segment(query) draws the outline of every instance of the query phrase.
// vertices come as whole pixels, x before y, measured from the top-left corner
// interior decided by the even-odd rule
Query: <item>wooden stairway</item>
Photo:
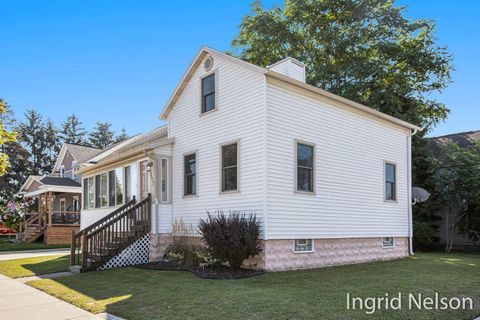
[[[77,233],[72,236],[71,256],[69,269],[82,272],[93,271],[97,270],[123,251],[129,246],[150,232],[151,228],[151,197],[150,193],[146,198],[136,204],[135,198],[126,204],[95,223]]]
[[[19,233],[21,241],[25,242],[30,243],[36,240],[44,234],[45,228],[43,219],[44,213],[36,213],[21,223],[21,228]]]

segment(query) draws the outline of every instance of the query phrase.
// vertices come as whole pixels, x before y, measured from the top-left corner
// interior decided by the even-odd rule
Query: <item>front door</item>
[[[139,200],[145,199],[150,191],[150,173],[149,162],[150,161],[147,160],[140,162],[140,198]]]

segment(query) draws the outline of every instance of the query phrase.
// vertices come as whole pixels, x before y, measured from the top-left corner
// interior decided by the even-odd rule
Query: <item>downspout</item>
[[[412,212],[414,203],[413,204],[412,193],[412,146],[411,139],[412,141],[412,136],[416,134],[418,130],[414,129],[413,131],[410,131],[407,137],[407,173],[408,171],[407,179],[407,185],[408,191],[407,189],[408,199],[408,233],[409,251],[409,255],[414,255],[413,248],[413,216]]]

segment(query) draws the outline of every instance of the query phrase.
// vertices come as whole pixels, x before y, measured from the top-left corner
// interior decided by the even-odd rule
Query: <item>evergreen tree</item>
[[[29,154],[30,170],[29,174],[36,175],[41,175],[50,173],[44,171],[44,159],[45,155],[44,150],[46,149],[45,132],[45,124],[42,116],[34,110],[28,110],[25,114],[26,122],[21,122],[18,127],[19,135],[19,140],[22,144]]]
[[[82,145],[86,143],[85,141],[87,133],[85,129],[82,125],[82,123],[76,115],[77,114],[73,113],[62,123],[61,129],[59,132],[59,136],[62,142],[65,143],[77,144]]]
[[[91,146],[97,148],[103,149],[113,144],[114,142],[114,133],[111,129],[111,124],[107,122],[98,122],[93,130],[89,135],[89,141]]]
[[[42,165],[42,169],[46,172],[50,173],[53,169],[60,150],[61,146],[60,140],[58,136],[58,132],[53,122],[49,119],[44,125],[45,137],[45,144],[44,155]]]
[[[125,140],[129,138],[126,132],[125,128],[122,128],[120,134],[116,135],[115,139],[115,143],[118,143]]]

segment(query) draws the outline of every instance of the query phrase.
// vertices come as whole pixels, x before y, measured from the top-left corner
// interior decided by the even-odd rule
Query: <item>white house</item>
[[[206,47],[200,50],[162,112],[160,117],[168,124],[149,133],[132,138],[91,160],[79,172],[83,178],[84,204],[81,215],[81,227],[87,233],[96,228],[102,228],[112,211],[120,212],[134,194],[141,201],[150,192],[152,202],[150,236],[148,236],[150,259],[158,259],[172,239],[172,224],[179,221],[195,226],[208,210],[238,210],[255,214],[262,220],[264,252],[249,264],[269,270],[304,268],[406,257],[411,249],[412,223],[411,210],[411,136],[421,128],[305,83],[305,65],[291,57],[266,68],[261,68]],[[102,218],[95,228],[88,226]]]

